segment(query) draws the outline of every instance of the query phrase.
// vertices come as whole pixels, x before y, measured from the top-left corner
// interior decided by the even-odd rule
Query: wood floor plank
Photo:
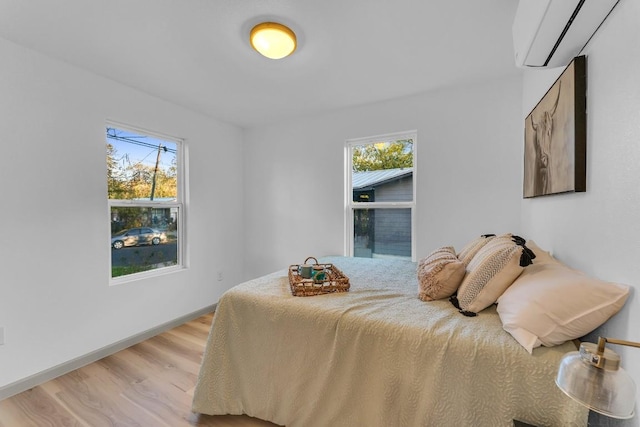
[[[188,342],[193,345],[200,346],[203,341],[204,340],[200,337],[196,337],[191,334],[186,333],[175,329],[173,329],[167,332],[166,331],[166,335],[170,337],[177,337],[184,341]]]
[[[171,426],[185,424],[191,414],[190,408],[192,397],[174,385],[155,375],[140,375],[125,362],[115,357],[109,357],[95,364],[101,369],[93,374],[97,377],[102,377],[106,380],[114,380],[118,382],[124,396],[132,402],[156,416],[162,419]]]
[[[171,357],[178,356],[191,361],[199,366],[202,360],[203,351],[198,349],[194,349],[193,344],[189,341],[176,335],[168,334],[159,335],[148,340],[148,342],[158,347],[164,348],[171,352]]]
[[[17,426],[21,425],[27,427],[35,425],[31,423],[26,423],[26,414],[18,408],[15,404],[15,399],[6,399],[1,401],[0,402],[0,427],[6,427]]]
[[[67,426],[71,427],[80,426],[73,416],[60,406],[45,392],[40,388],[36,387],[18,395],[11,402],[15,407],[21,416],[17,416],[14,410],[13,420],[6,421],[6,425],[35,426],[33,427],[58,426]]]
[[[109,357],[121,358],[127,364],[138,371],[145,373],[146,377],[152,376],[157,377],[176,386],[182,390],[187,390],[195,383],[199,369],[199,363],[194,362],[167,354],[166,349],[158,348],[150,343],[144,342],[131,347]]]
[[[186,409],[190,403],[190,398],[181,390],[165,382],[155,382],[149,378],[132,380],[116,375],[110,369],[105,369],[104,365],[93,364],[87,368],[92,369],[91,376],[101,380],[105,384],[111,382],[116,384],[117,389],[113,393],[119,393],[120,398],[127,400],[136,407],[138,412],[143,412],[158,420],[155,425],[164,425],[173,426],[183,424],[190,414]]]
[[[205,315],[200,318],[195,320],[195,321],[189,323],[188,325],[198,329],[198,330],[202,331],[206,334],[208,334],[211,328],[211,325],[213,321],[213,315]]]
[[[138,385],[145,383],[148,379],[146,375],[141,376],[132,381],[126,378],[115,375],[113,371],[105,368],[103,364],[94,363],[81,369],[90,376],[90,381],[101,387],[102,391],[106,390],[111,398],[125,399],[138,408],[147,412],[154,417],[157,417],[156,412],[148,410],[144,405],[139,405],[135,400],[129,397],[129,391],[145,390]],[[173,387],[177,391],[175,395],[177,399],[182,393],[177,388]],[[155,391],[151,390],[146,393],[151,396],[155,395]]]
[[[117,391],[110,387],[105,387],[105,384],[94,377],[86,377],[82,369],[78,370],[54,380],[59,382],[64,390],[58,393],[57,397],[71,410],[75,417],[80,419],[92,426],[99,427],[123,426],[140,427],[150,426],[158,424],[158,420],[135,407],[129,402],[121,397]]]
[[[244,415],[211,416],[191,412],[191,403],[204,349],[213,318],[212,312],[164,333],[27,391],[0,402],[0,427],[110,427],[114,426],[193,427],[278,427],[274,424]]]
[[[93,427],[82,420],[78,418],[73,415],[73,411],[59,398],[60,394],[63,390],[55,381],[48,381],[48,382],[37,387],[52,397],[57,404],[74,417],[78,424],[84,427]]]
[[[202,328],[202,327],[189,324],[184,324],[175,328],[175,330],[195,337],[204,341],[207,339],[209,332],[209,328]]]
[[[147,362],[150,367],[149,373],[161,377],[183,390],[188,390],[192,384],[195,384],[199,367],[191,361],[185,360],[177,356],[172,356],[165,353],[165,352],[148,342],[143,342],[130,349],[140,358]]]

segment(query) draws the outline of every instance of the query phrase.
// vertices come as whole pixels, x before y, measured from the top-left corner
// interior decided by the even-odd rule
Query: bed
[[[512,426],[514,419],[541,426],[586,426],[588,411],[565,396],[553,383],[561,355],[576,349],[573,342],[551,347],[538,347],[530,354],[504,330],[494,305],[472,317],[464,316],[447,300],[425,302],[417,298],[416,263],[401,260],[325,257],[320,262],[334,264],[350,278],[350,292],[308,297],[292,297],[286,269],[236,286],[223,295],[217,307],[194,394],[192,411],[211,415],[244,414],[290,427],[337,426]]]

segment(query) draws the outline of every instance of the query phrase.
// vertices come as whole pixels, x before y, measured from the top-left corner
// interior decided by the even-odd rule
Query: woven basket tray
[[[301,277],[298,271],[300,265],[294,264],[289,267],[288,275],[291,291],[294,296],[311,296],[337,292],[347,292],[350,286],[349,279],[336,267],[332,264],[324,264],[318,263],[317,259],[313,257],[308,257],[304,264],[313,259],[315,263],[312,268],[316,271],[321,271],[325,272],[323,280],[316,280],[312,278],[309,279]]]

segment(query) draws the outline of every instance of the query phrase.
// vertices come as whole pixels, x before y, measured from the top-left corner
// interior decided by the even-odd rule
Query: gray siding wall
[[[386,184],[375,187],[375,201],[378,202],[401,201],[411,201],[413,197],[412,177],[406,177],[399,180]]]
[[[375,247],[374,252],[378,254],[411,257],[411,213],[410,209],[376,209],[375,226]],[[393,182],[376,187],[375,192],[375,201],[380,202],[403,201],[411,201],[413,197],[412,175]]]
[[[374,254],[389,255],[411,257],[411,209],[376,209],[375,218],[375,241]]]
[[[358,236],[355,243],[354,256],[370,257],[375,254],[407,257],[411,257],[411,209],[401,208],[403,209],[375,209],[375,213],[372,219],[373,233],[365,236]],[[376,186],[374,200],[376,202],[386,202],[411,201],[413,197],[413,177],[409,176],[392,182]]]

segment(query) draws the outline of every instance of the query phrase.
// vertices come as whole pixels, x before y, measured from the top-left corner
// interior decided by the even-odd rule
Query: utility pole
[[[166,153],[167,149],[168,148],[159,143],[158,148],[157,158],[156,160],[154,172],[152,180],[152,185],[151,189],[150,200],[152,201],[154,200],[154,196],[156,184],[156,177],[158,169],[162,148]]]

